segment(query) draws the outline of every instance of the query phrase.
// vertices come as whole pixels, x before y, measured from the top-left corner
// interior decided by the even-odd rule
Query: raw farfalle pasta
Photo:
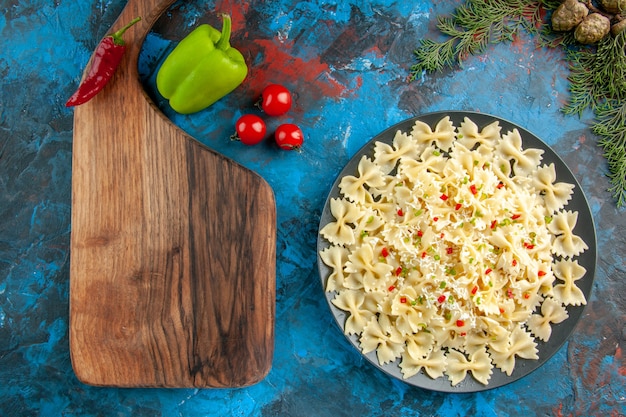
[[[495,367],[510,376],[518,358],[538,360],[537,340],[547,341],[554,325],[568,318],[566,306],[586,304],[586,299],[576,283],[587,271],[574,259],[588,248],[575,232],[578,213],[564,210],[573,192],[574,185],[556,181],[554,164],[542,165],[543,150],[523,147],[519,130],[502,133],[498,121],[481,129],[467,116],[458,128],[445,116],[433,128],[418,120],[409,133],[397,132],[391,144],[375,143],[373,155],[360,158],[357,174],[343,177],[339,184],[340,197],[331,199],[330,211],[334,219],[319,231],[329,246],[320,251],[320,258],[331,271],[324,287],[335,294],[332,303],[346,314],[345,333],[357,335],[362,353],[375,352],[380,365],[397,362],[404,379],[422,372],[434,379],[446,376],[454,386],[470,375],[481,384],[488,384]]]
[[[533,314],[528,321],[527,325],[534,335],[543,341],[547,341],[551,335],[551,323],[560,323],[569,317],[564,306],[559,302],[552,298],[546,298],[542,304],[541,309],[541,314]]]
[[[533,187],[539,192],[543,194],[544,200],[546,207],[549,211],[555,211],[563,208],[571,198],[574,186],[571,184],[561,182],[555,183],[556,177],[556,173],[554,164],[550,164],[547,166],[543,166],[538,169],[533,179]]]
[[[578,261],[564,260],[556,261],[553,267],[556,278],[563,282],[554,286],[554,290],[553,290],[555,298],[565,305],[572,305],[576,306],[581,305],[586,305],[586,300],[582,291],[576,286],[575,282],[583,277],[587,270],[583,266],[579,265]]]
[[[447,115],[438,122],[434,130],[432,130],[428,124],[420,121],[416,121],[411,131],[411,135],[419,149],[426,145],[433,143],[440,149],[448,151],[456,137],[455,127]]]
[[[505,160],[511,160],[515,172],[519,175],[527,175],[537,168],[537,166],[541,160],[541,155],[543,154],[543,150],[531,148],[526,150],[522,149],[522,140],[518,130],[514,128],[514,130],[503,135],[502,139],[496,147],[496,154],[501,158]]]
[[[578,216],[578,212],[564,211],[555,215],[553,220],[548,227],[551,232],[556,236],[553,246],[553,252],[557,255],[565,257],[572,257],[578,255],[588,248],[585,242],[578,236],[573,233],[573,230],[576,224]]]
[[[480,130],[476,124],[468,118],[466,117],[458,130],[458,142],[469,149],[473,148],[476,146],[483,146],[487,147],[491,150],[493,149],[500,139],[500,134],[501,128],[498,122],[493,122]]]

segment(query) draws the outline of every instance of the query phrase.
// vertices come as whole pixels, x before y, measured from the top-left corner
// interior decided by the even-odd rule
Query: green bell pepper
[[[231,17],[224,13],[222,32],[207,24],[200,25],[184,38],[167,57],[158,71],[156,81],[157,88],[161,95],[169,100],[170,106],[177,112],[183,114],[195,113],[208,107],[231,92],[243,82],[248,72],[246,63],[241,53],[230,46],[231,24]]]

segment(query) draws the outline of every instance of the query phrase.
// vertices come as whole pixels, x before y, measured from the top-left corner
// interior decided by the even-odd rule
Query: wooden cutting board
[[[139,81],[137,62],[142,42],[157,18],[174,1],[170,0],[130,0],[110,32],[118,29],[137,16],[143,19],[126,32],[127,52],[112,81],[101,93],[89,102],[75,108],[73,154],[70,295],[70,345],[72,364],[78,378],[84,383],[100,386],[139,387],[239,387],[253,384],[263,379],[271,367],[274,349],[276,212],[274,195],[270,187],[261,177],[231,160],[203,146],[171,123],[148,99]]]

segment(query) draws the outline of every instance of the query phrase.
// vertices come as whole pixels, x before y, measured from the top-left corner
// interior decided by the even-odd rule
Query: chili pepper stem
[[[227,14],[222,14],[223,22],[222,30],[220,38],[216,43],[216,48],[224,51],[230,48],[231,24],[231,17]]]
[[[125,32],[132,26],[141,20],[141,17],[136,17],[126,25],[117,31],[110,35],[116,45],[123,46],[125,43],[122,37]]]

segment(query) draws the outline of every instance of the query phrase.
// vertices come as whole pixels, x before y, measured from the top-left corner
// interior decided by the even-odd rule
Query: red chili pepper
[[[456,326],[459,327],[463,327],[465,325],[464,321],[459,319],[459,320],[456,321]]]
[[[422,252],[421,257],[424,258],[425,258],[427,254],[424,250],[424,252]]]
[[[500,182],[499,183],[496,187],[499,189],[501,189],[504,185],[504,183]]]
[[[454,250],[453,247],[448,247],[446,250],[447,254],[452,254]]]
[[[446,296],[444,295],[442,295],[438,297],[438,301],[439,303],[443,303],[446,299]]]
[[[398,216],[402,217],[403,215],[404,217],[404,214],[402,210],[403,209],[399,209],[397,212]]]
[[[512,261],[512,266],[516,266],[517,265],[517,261],[518,260],[514,259]]]
[[[394,287],[396,286],[392,285],[388,288],[388,292],[389,290],[390,292],[394,290],[396,288]]]
[[[440,197],[441,200],[446,201],[448,198],[449,197],[445,194],[442,194]]]
[[[521,216],[521,214],[515,214],[511,216],[511,219],[515,220],[520,218]]]
[[[485,271],[486,276],[487,275],[492,272],[492,269],[491,268],[487,268]]]
[[[474,286],[471,291],[471,294],[474,295],[477,293],[478,287],[476,286]]]
[[[476,195],[477,194],[477,190],[476,185],[472,184],[470,186],[470,190],[473,195]]]
[[[462,206],[462,205],[461,203],[457,203],[455,206],[455,210],[459,210]]]
[[[66,106],[69,107],[84,104],[98,94],[111,79],[121,60],[126,50],[125,42],[122,37],[126,30],[142,19],[137,17],[124,27],[112,34],[105,37],[98,45],[92,57],[88,72],[75,93],[67,101]]]
[[[541,271],[538,271],[538,276],[541,277],[546,275],[548,273],[544,271],[539,270]]]
[[[407,302],[407,298],[403,296],[403,297],[400,298],[400,302],[402,303],[406,303]]]
[[[423,237],[423,232],[420,230],[419,229],[417,233],[418,237]]]
[[[387,257],[389,254],[388,248],[384,247],[381,252],[381,254],[383,257]]]
[[[438,217],[434,217],[433,220],[435,222],[437,222],[439,218]]]
[[[398,267],[395,272],[395,275],[398,276],[402,273],[403,270],[402,267]]]
[[[497,220],[493,220],[490,226],[491,229],[495,229],[497,225]]]
[[[524,293],[523,296],[524,299],[528,299],[530,298],[530,294],[526,293]]]

